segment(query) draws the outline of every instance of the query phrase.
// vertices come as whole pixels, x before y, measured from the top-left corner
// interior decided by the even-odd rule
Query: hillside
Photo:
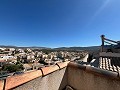
[[[5,48],[19,48],[26,49],[24,48],[37,49],[46,49],[59,50],[77,50],[82,51],[80,50],[85,51],[83,50],[88,51],[95,51],[100,49],[100,46],[96,46],[84,47],[63,47],[55,48],[41,47],[34,46],[30,47],[24,47],[10,46],[0,45],[0,47]]]
[[[64,47],[56,48],[54,49],[65,50],[88,50],[86,51],[93,50],[99,50],[100,48],[100,46],[91,46],[89,47]]]

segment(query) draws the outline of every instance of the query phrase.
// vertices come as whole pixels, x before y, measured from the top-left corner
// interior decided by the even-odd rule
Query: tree
[[[25,51],[23,52],[28,53],[28,50],[26,49],[23,50]]]
[[[17,61],[20,61],[20,56],[17,56]]]
[[[24,69],[22,64],[16,64],[18,65],[12,64],[6,64],[4,65],[3,65],[2,69],[3,71],[7,71],[11,73],[12,72],[20,71]]]
[[[18,54],[20,52],[16,49],[15,48],[14,54]]]

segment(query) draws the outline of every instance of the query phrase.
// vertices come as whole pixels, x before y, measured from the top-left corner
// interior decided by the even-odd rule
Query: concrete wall
[[[88,57],[89,55],[88,54],[82,59],[80,59],[82,60],[80,61],[87,62]]]
[[[76,67],[69,66],[68,69],[68,85],[72,87],[76,90],[120,90],[120,81],[115,79],[113,79],[106,77],[94,74],[90,72],[87,72],[84,67],[81,69],[78,67],[74,68]]]
[[[39,77],[24,84],[22,84],[22,85],[15,88],[12,90],[62,90],[67,84],[67,72],[66,68],[62,68],[64,69],[58,70],[47,75],[42,77]]]
[[[0,80],[0,90],[3,90],[4,86],[4,80]]]

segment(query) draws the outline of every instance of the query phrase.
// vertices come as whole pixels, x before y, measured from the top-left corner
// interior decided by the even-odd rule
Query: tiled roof
[[[103,69],[115,72],[120,73],[120,58],[118,57],[100,57],[99,62],[99,68],[102,69]]]
[[[44,76],[51,73],[55,71],[63,68],[66,67],[69,62],[70,61],[66,61],[68,62],[58,63],[55,65],[47,67],[44,67],[39,70],[36,70],[29,72],[24,73],[24,74],[12,76],[6,78],[4,82],[4,80],[0,80],[0,90],[4,89],[2,88],[5,87],[5,90],[8,90],[18,86],[32,80],[36,78]]]
[[[12,76],[7,78],[6,80],[6,84],[5,89],[7,90],[15,87],[27,82],[36,78],[40,76],[42,76],[42,74],[40,70],[36,71],[30,72],[20,75]]]

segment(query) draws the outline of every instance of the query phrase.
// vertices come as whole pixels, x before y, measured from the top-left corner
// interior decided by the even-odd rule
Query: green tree
[[[23,52],[28,53],[28,50],[26,49],[23,50],[25,51]]]
[[[2,69],[3,71],[7,71],[11,73],[12,72],[20,71],[24,69],[22,64],[14,65],[16,64],[7,64],[3,65]]]

